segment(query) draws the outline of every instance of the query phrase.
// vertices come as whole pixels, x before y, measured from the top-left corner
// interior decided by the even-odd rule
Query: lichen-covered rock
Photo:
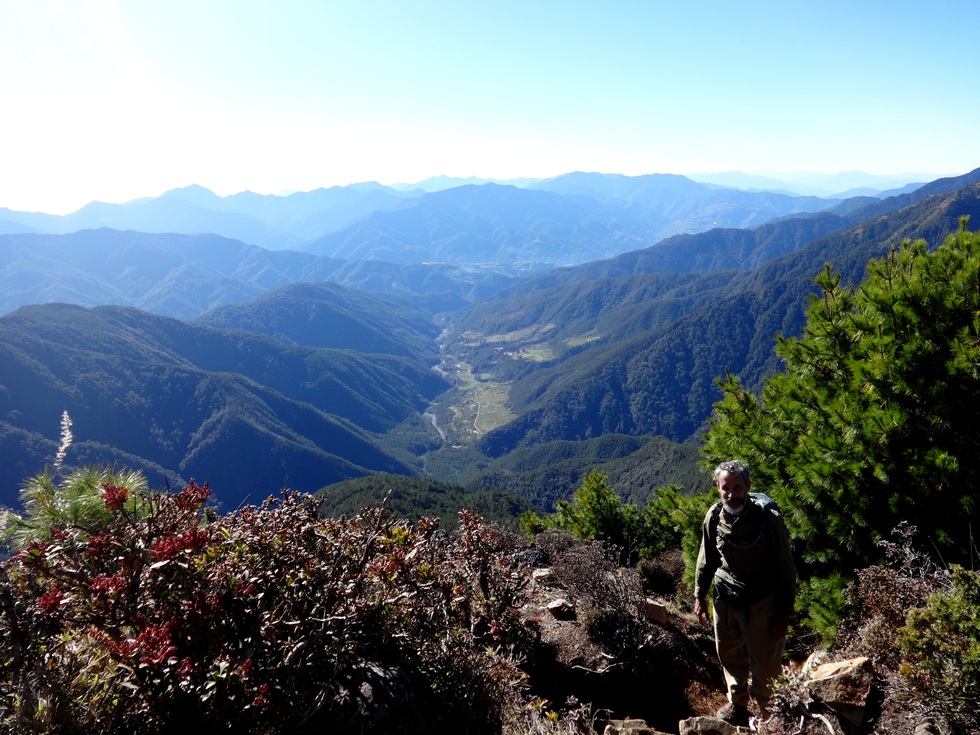
[[[679,735],[748,735],[752,731],[748,728],[738,727],[715,717],[693,717],[679,722]]]
[[[874,676],[874,671],[870,661],[866,656],[843,661],[824,663],[814,669],[805,685],[811,694],[854,725],[859,725],[863,719]]]
[[[558,620],[574,620],[577,614],[575,606],[567,600],[563,598],[559,598],[548,603],[546,608],[553,617]]]

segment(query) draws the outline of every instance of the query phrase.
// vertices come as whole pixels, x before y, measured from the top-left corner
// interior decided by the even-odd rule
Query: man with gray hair
[[[771,692],[771,680],[781,673],[782,657],[790,617],[795,603],[796,573],[785,523],[774,502],[766,496],[750,492],[749,467],[738,459],[720,463],[715,469],[714,478],[720,498],[707,512],[703,521],[701,545],[695,573],[694,612],[702,624],[707,624],[709,587],[714,584],[713,619],[717,653],[724,672],[729,702],[716,716],[734,725],[748,726],[750,693],[762,715],[766,712]]]

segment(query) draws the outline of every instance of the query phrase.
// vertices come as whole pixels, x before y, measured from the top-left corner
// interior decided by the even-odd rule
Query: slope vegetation
[[[748,385],[757,385],[765,375],[779,368],[772,353],[776,334],[798,334],[813,279],[827,263],[849,284],[859,281],[869,258],[881,256],[904,239],[924,238],[934,246],[955,229],[961,214],[980,218],[980,184],[971,184],[953,191],[924,197],[903,208],[812,241],[796,251],[774,259],[759,268],[668,276],[658,273],[580,280],[533,289],[523,287],[458,314],[448,348],[483,373],[512,380],[509,403],[518,418],[484,437],[479,447],[494,457],[520,447],[558,439],[579,440],[612,432],[637,435],[660,434],[678,442],[696,437],[719,394],[713,382],[727,370],[739,374]],[[534,363],[520,357],[532,349],[553,359]]]
[[[0,235],[0,315],[25,305],[59,302],[88,306],[116,304],[183,319],[192,319],[217,306],[246,302],[271,289],[298,282],[330,282],[371,292],[405,297],[432,311],[454,310],[497,291],[515,280],[489,270],[449,264],[396,265],[382,262],[345,261],[293,251],[275,251],[214,235],[156,234],[102,228],[58,235],[32,233]]]
[[[330,283],[296,283],[269,291],[252,301],[219,307],[200,316],[194,322],[201,325],[238,329],[270,336],[287,344],[354,350],[361,353],[398,355],[433,364],[438,361],[438,351],[434,341],[439,332],[430,315],[407,300],[360,292]]]
[[[5,457],[18,458],[0,468],[1,503],[13,504],[19,481],[53,459],[58,419],[66,409],[74,422],[76,442],[67,461],[120,463],[147,470],[163,484],[163,479],[195,478],[210,481],[220,502],[232,508],[248,495],[264,496],[281,486],[310,492],[330,482],[379,471],[412,474],[413,468],[381,447],[375,435],[420,414],[433,396],[446,389],[446,382],[419,361],[400,355],[363,355],[351,351],[286,345],[272,338],[246,332],[197,326],[127,308],[50,305],[23,308],[0,319],[0,450]]]

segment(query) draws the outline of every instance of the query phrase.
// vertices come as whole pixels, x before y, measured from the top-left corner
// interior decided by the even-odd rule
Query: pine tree
[[[776,497],[786,514],[804,586],[802,605],[825,626],[833,623],[842,605],[839,590],[857,568],[876,563],[882,558],[878,542],[904,519],[916,524],[945,562],[968,562],[973,552],[972,525],[977,513],[980,442],[976,429],[980,413],[980,234],[968,232],[963,218],[960,230],[932,253],[924,241],[907,242],[883,259],[870,261],[863,284],[846,290],[828,266],[816,279],[821,294],[812,298],[801,338],[777,338],[777,350],[786,370],[767,379],[759,398],[745,390],[735,375],[718,382],[724,391],[706,435],[705,456],[711,462],[738,456],[752,465],[754,486]]]
[[[13,549],[23,548],[31,539],[50,539],[54,530],[62,530],[69,526],[79,527],[92,536],[101,530],[114,518],[111,510],[107,508],[104,494],[108,488],[126,488],[126,494],[133,493],[124,504],[132,512],[137,505],[136,494],[147,491],[147,484],[142,472],[125,468],[121,470],[105,466],[87,466],[64,470],[63,463],[74,438],[71,429],[73,424],[68,412],[64,410],[61,420],[60,442],[53,465],[23,481],[19,497],[24,515],[5,512],[0,523],[0,541]]]
[[[529,511],[521,516],[521,529],[528,534],[539,533],[547,529],[565,530],[583,540],[600,542],[617,549],[621,565],[631,565],[641,558],[650,558],[663,551],[676,547],[679,540],[674,521],[669,514],[661,512],[663,505],[655,502],[660,493],[670,497],[679,496],[679,489],[673,486],[655,491],[653,501],[641,510],[632,504],[624,504],[602,473],[591,470],[584,475],[581,485],[570,500],[557,500],[555,514],[542,516]]]

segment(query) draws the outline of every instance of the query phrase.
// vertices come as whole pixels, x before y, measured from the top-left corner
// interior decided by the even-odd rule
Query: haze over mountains
[[[492,264],[496,270],[518,274],[608,257],[655,243],[664,237],[682,232],[697,232],[716,227],[749,227],[777,216],[828,209],[841,199],[723,188],[674,175],[658,174],[634,177],[613,174],[573,173],[546,180],[525,182],[525,187],[496,184],[469,184],[444,188],[402,190],[371,183],[301,192],[284,197],[241,193],[222,198],[198,185],[172,190],[156,198],[144,198],[118,205],[94,202],[73,213],[61,216],[0,210],[0,234],[36,233],[61,234],[103,228],[154,233],[215,234],[272,250],[292,250],[345,259],[371,259],[397,263],[436,262]]]
[[[728,189],[679,177],[573,174],[525,185],[469,184],[428,192],[366,184],[270,198],[248,193],[222,198],[196,186],[121,205],[94,204],[68,216],[0,212],[0,448],[0,504],[14,504],[19,482],[53,460],[61,412],[67,409],[77,427],[70,462],[105,462],[145,468],[152,484],[210,480],[224,508],[289,487],[306,491],[369,473],[432,474],[440,479],[516,490],[544,506],[566,493],[583,468],[607,465],[621,477],[620,491],[638,497],[662,484],[691,481],[691,447],[719,395],[714,381],[728,369],[753,387],[779,366],[772,351],[776,334],[798,334],[813,278],[828,261],[850,284],[860,280],[866,262],[907,238],[923,237],[934,247],[965,214],[980,222],[980,170],[905,190],[831,199]]]

